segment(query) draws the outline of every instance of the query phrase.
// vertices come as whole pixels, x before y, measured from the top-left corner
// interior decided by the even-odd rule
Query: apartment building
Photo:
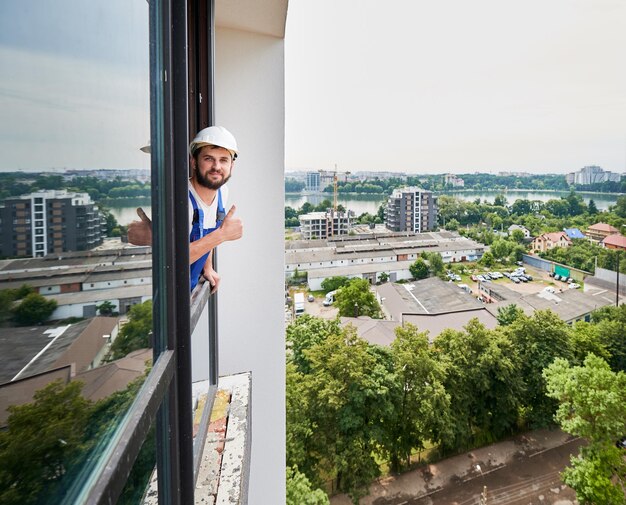
[[[385,211],[385,224],[388,229],[398,232],[410,231],[416,233],[422,233],[435,229],[437,222],[438,209],[437,204],[437,198],[432,192],[414,187],[403,187],[405,188],[396,189],[389,198],[387,204]]]
[[[307,172],[306,175],[306,188],[305,186],[306,191],[315,192],[320,191],[320,172]]]
[[[325,212],[313,212],[299,216],[302,235],[303,240],[324,239],[334,236],[348,234],[355,216],[352,211],[341,212],[332,210]]]
[[[620,174],[604,170],[598,166],[586,166],[576,172],[568,173],[566,176],[566,183],[571,184],[586,185],[605,182],[619,182],[621,178]]]
[[[45,190],[5,200],[0,210],[0,252],[1,256],[20,257],[41,257],[51,253],[89,250],[101,244],[104,236],[103,218],[99,210],[87,193],[74,193],[63,190]]]
[[[465,185],[464,180],[461,178],[453,174],[447,174],[445,175],[444,176],[444,184],[446,185],[450,185],[453,187],[464,187]]]

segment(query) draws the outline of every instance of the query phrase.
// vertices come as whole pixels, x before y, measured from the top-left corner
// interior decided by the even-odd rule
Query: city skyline
[[[348,0],[311,2],[291,0],[287,19],[286,56],[286,171],[329,169],[368,171],[392,170],[410,173],[460,173],[514,171],[564,174],[592,164],[617,173],[626,171],[626,72],[622,64],[626,39],[622,21],[626,16],[626,3],[609,0],[590,2],[559,0],[547,3],[534,0],[520,4],[490,0],[474,2],[450,1],[446,3],[395,1],[382,6],[370,0],[352,2]]]

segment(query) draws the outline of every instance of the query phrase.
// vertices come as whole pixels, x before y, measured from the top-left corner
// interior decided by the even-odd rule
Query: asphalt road
[[[516,456],[514,461],[493,469],[484,474],[465,481],[460,480],[428,496],[415,499],[404,498],[387,500],[383,498],[376,499],[373,505],[478,505],[482,503],[504,505],[568,505],[574,503],[575,493],[561,482],[559,474],[569,463],[571,454],[577,454],[582,441],[577,438],[559,446],[530,456]],[[481,496],[486,488],[486,501],[481,503]]]

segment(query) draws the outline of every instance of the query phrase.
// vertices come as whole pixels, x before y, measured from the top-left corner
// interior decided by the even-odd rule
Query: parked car
[[[527,274],[525,274],[525,277],[530,281],[534,280],[533,279],[533,277],[531,275]]]
[[[479,281],[484,282],[486,280],[484,276],[482,275],[477,275],[478,282]]]
[[[311,294],[309,294],[307,298],[309,302],[313,302],[314,300],[314,296]]]
[[[560,276],[559,274],[555,274],[554,277],[555,280],[560,280]]]
[[[576,283],[571,283],[568,285],[569,289],[579,289],[581,287],[580,284]]]
[[[511,279],[514,283],[519,284],[521,282],[517,277],[513,277],[512,275]]]
[[[472,274],[471,276],[471,280],[476,282],[477,280],[478,282],[478,278],[477,276]]]
[[[510,279],[511,277],[511,273],[507,272],[505,272],[504,275],[505,276]]]

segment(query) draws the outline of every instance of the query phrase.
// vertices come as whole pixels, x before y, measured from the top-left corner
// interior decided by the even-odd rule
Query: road
[[[582,443],[580,439],[575,439],[555,448],[549,449],[532,456],[518,456],[514,461],[489,471],[482,475],[474,476],[468,480],[453,484],[426,497],[415,499],[375,500],[374,505],[481,505],[481,495],[486,485],[486,504],[509,505],[541,505],[554,504],[564,505],[574,503],[575,495],[574,491],[564,485],[558,474],[569,464],[570,454],[578,452],[578,448]]]

